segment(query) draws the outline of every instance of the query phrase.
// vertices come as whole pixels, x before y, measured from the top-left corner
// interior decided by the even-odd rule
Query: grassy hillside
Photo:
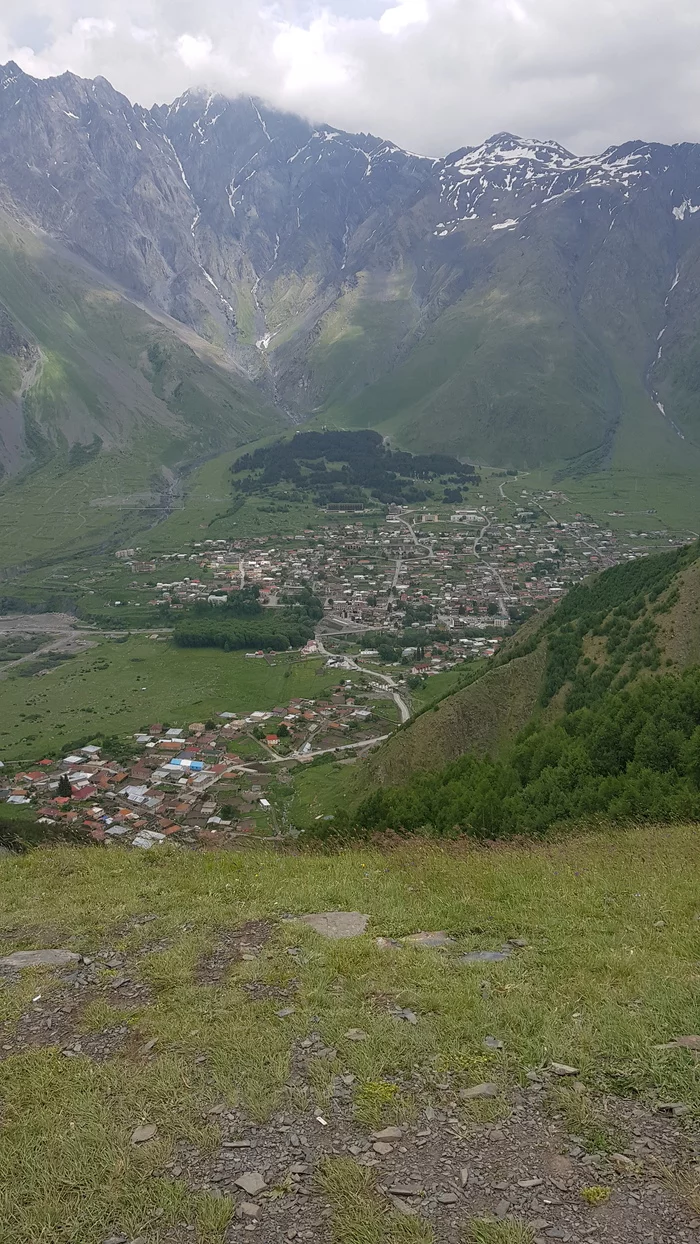
[[[4,219],[0,220],[0,296],[7,313],[39,359],[22,377],[16,361],[4,362],[1,371],[5,421],[12,419],[13,450],[6,455],[7,474],[0,496],[0,516],[11,537],[2,547],[5,564],[95,545],[112,536],[148,526],[171,506],[180,469],[270,432],[283,422],[261,393],[188,329],[139,308],[85,265]]]
[[[385,829],[497,837],[520,833],[543,834],[562,824],[574,825],[591,816],[623,823],[635,818],[661,821],[700,816],[700,709],[700,613],[696,605],[700,544],[625,563],[572,589],[555,610],[518,637],[495,659],[486,673],[402,730],[367,763],[366,776],[379,785],[351,813],[339,807],[333,821],[312,827],[313,837],[338,836]]]
[[[404,782],[414,773],[433,770],[466,754],[498,757],[529,722],[556,720],[564,713],[595,704],[604,694],[617,692],[637,680],[659,672],[680,671],[700,662],[700,606],[697,599],[700,580],[700,545],[634,561],[611,569],[572,590],[558,607],[529,621],[469,685],[449,696],[402,728],[366,762],[369,780],[383,785]]]
[[[329,417],[337,413],[352,426],[371,426],[393,436],[414,453],[439,445],[446,452],[502,464],[534,467],[552,459],[552,445],[557,445],[557,458],[575,458],[603,441],[616,420],[619,400],[608,362],[597,344],[585,330],[564,324],[551,306],[531,300],[521,292],[506,285],[502,289],[472,290],[428,327],[404,361],[383,378],[343,406],[341,413],[331,406]]]
[[[696,1031],[697,828],[679,826],[532,848],[440,850],[424,846],[323,856],[288,854],[52,849],[0,860],[0,955],[27,948],[66,947],[87,957],[83,965],[7,973],[0,1004],[2,1102],[0,1232],[3,1244],[100,1244],[114,1234],[155,1244],[225,1244],[255,1221],[266,1242],[303,1237],[336,1244],[435,1244],[451,1237],[469,1244],[531,1244],[543,1219],[555,1230],[628,1239],[687,1232],[700,1211],[691,1137],[700,1106],[696,1059],[677,1039]],[[332,942],[287,915],[353,909],[370,917],[365,935]],[[422,929],[442,929],[455,939],[445,950],[377,947],[375,937],[398,938]],[[523,943],[502,962],[463,964],[462,952],[499,947],[511,937]],[[265,1181],[259,1193],[244,1192],[234,1181],[257,1170]],[[388,1126],[401,1129],[376,1149],[375,1133]],[[491,1096],[469,1098],[469,1089],[487,1082]],[[566,1064],[573,1074],[556,1075],[553,1064]]]
[[[373,780],[387,785],[406,780],[409,774],[433,770],[437,764],[447,763],[470,751],[476,755],[495,754],[525,726],[533,713],[541,688],[546,658],[545,646],[541,642],[532,652],[501,667],[491,667],[471,685],[446,697],[433,707],[429,707],[411,723],[392,737],[365,765]]]

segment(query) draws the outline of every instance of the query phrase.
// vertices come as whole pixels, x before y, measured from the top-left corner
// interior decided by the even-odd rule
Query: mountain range
[[[303,420],[376,428],[411,450],[439,449],[479,462],[581,475],[614,464],[652,470],[694,463],[699,436],[700,145],[629,142],[593,157],[577,157],[555,142],[526,141],[505,132],[439,159],[415,155],[370,134],[355,135],[268,108],[262,101],[189,91],[169,106],[139,107],[101,78],[32,78],[11,62],[0,69],[0,456],[10,474],[77,445],[103,451],[136,443],[155,462],[191,461]]]

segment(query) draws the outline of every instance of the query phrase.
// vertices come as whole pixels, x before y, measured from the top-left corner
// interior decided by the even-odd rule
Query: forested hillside
[[[397,831],[466,832],[488,837],[545,831],[557,824],[599,816],[615,820],[700,817],[700,667],[697,663],[700,627],[697,597],[700,544],[628,563],[573,589],[558,607],[511,641],[481,677],[401,729],[367,764],[367,775],[380,787],[365,798],[353,819],[340,814],[330,828],[344,830],[350,818],[360,831],[390,828]]]

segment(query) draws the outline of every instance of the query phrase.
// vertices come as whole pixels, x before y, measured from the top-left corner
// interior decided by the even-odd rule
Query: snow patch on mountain
[[[683,221],[687,214],[692,215],[700,211],[700,204],[694,206],[691,201],[687,199],[684,199],[680,206],[673,207],[672,212],[673,216],[679,221]]]

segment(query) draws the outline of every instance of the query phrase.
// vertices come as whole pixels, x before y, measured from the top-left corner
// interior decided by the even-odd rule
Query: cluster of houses
[[[122,549],[116,556],[138,576],[149,575],[150,603],[180,610],[197,601],[222,604],[233,591],[257,585],[262,605],[280,607],[296,591],[309,587],[323,601],[327,614],[369,629],[401,629],[416,607],[429,608],[431,619],[452,630],[498,634],[523,608],[538,607],[562,595],[571,583],[634,554],[621,551],[616,535],[580,515],[568,523],[556,520],[548,509],[564,498],[554,491],[531,496],[522,491],[507,522],[500,516],[502,509],[487,505],[438,513],[391,506],[387,515],[365,516],[365,521],[324,523],[296,534],[195,541],[180,551],[142,560],[138,549]],[[136,579],[130,587],[142,590],[145,585]]]
[[[184,729],[153,723],[147,732],[136,734],[127,750],[133,753],[131,760],[115,759],[97,745],[85,746],[59,760],[47,758],[5,780],[0,799],[12,806],[33,806],[39,824],[75,832],[77,836],[104,844],[117,840],[144,849],[169,838],[188,846],[224,845],[227,839],[257,833],[270,836],[278,831],[273,805],[265,794],[266,786],[282,772],[285,755],[293,763],[303,763],[338,747],[361,751],[378,733],[373,711],[348,681],[336,687],[328,700],[296,699],[271,711],[257,710],[245,716],[223,711],[214,722],[192,723]]]

